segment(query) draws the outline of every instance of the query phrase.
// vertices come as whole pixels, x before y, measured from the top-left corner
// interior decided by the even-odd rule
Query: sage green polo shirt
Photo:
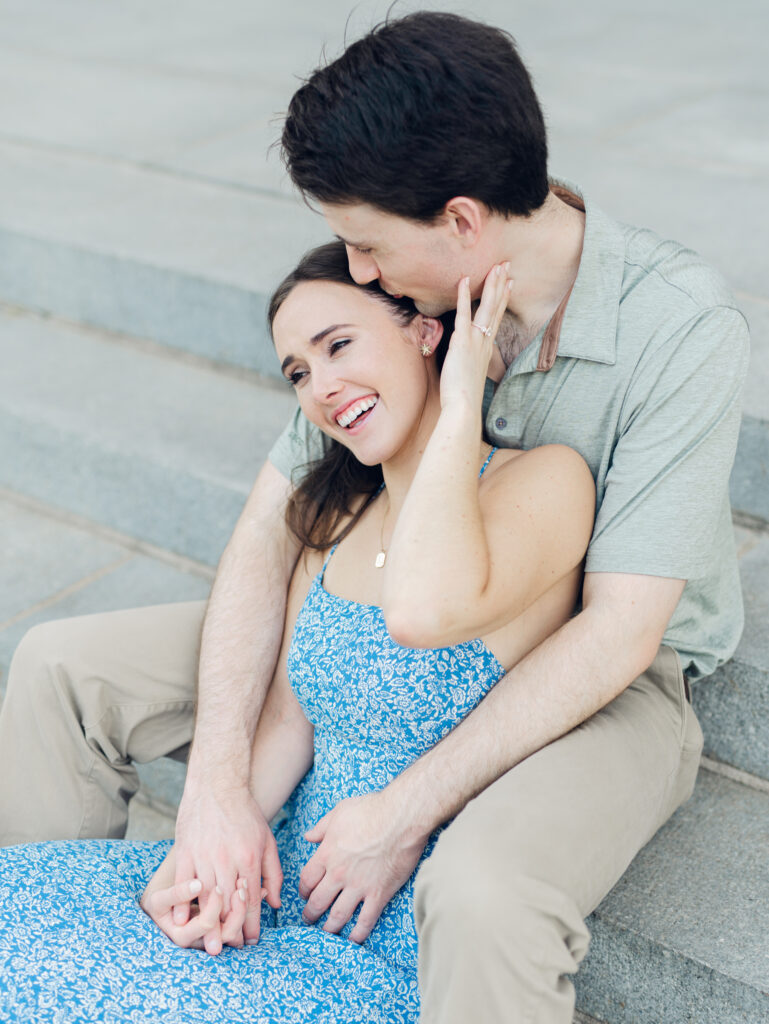
[[[651,232],[617,223],[569,186],[586,204],[585,237],[578,275],[566,305],[514,361],[497,387],[487,381],[484,409],[487,440],[501,446],[527,449],[554,442],[575,448],[589,464],[597,486],[596,520],[585,571],[641,574],[688,580],[663,640],[678,652],[684,669],[692,678],[710,674],[734,652],[743,626],[743,611],[727,485],[736,448],[749,347],[747,325],[722,277],[694,253]],[[288,478],[322,451],[322,435],[298,412],[270,452],[270,462]]]

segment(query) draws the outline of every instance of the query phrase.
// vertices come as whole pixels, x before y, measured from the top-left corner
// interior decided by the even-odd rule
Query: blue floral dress
[[[416,975],[417,937],[413,918],[413,875],[387,906],[367,941],[359,946],[346,939],[356,918],[337,936],[302,923],[298,876],[314,850],[303,834],[343,798],[382,788],[468,714],[505,671],[481,639],[442,649],[411,649],[398,646],[387,633],[381,609],[333,596],[323,587],[324,566],[311,586],[297,620],[287,663],[290,681],[315,732],[315,762],[288,802],[286,815],[275,830],[284,876],[281,909],[276,913],[264,904],[260,942],[242,949],[225,948],[218,957],[176,947],[141,910],[137,899],[171,844],[116,841],[53,842],[0,849],[0,1021],[18,1024],[258,1024],[320,1022],[330,1024],[403,1024],[417,1021],[419,1006]],[[427,844],[424,856],[430,853],[438,833]]]

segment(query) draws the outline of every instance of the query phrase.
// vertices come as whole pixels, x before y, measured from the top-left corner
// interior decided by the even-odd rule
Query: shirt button
[[[507,427],[507,420],[502,417],[498,417],[495,422],[496,428],[501,430]]]

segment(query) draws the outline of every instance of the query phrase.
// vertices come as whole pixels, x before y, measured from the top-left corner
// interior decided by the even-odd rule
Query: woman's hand
[[[225,944],[240,947],[244,944],[243,929],[248,905],[245,879],[239,879],[226,913],[224,913],[224,898],[218,887],[210,893],[203,906],[197,901],[204,887],[198,878],[173,884],[176,864],[173,847],[149,882],[140,902],[142,908],[171,940],[180,947],[204,949],[210,954],[217,955]],[[182,906],[186,908],[185,924],[175,924],[174,909]]]
[[[507,275],[509,263],[494,266],[486,278],[479,307],[472,318],[469,278],[464,278],[459,282],[455,326],[441,372],[440,392],[442,409],[446,409],[456,402],[470,403],[472,409],[480,408],[488,369],[498,328],[507,306],[511,283]],[[480,330],[482,326],[487,332]]]

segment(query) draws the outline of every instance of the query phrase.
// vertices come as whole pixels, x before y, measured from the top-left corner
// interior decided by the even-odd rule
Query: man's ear
[[[459,196],[449,200],[444,209],[444,214],[448,221],[448,225],[452,234],[463,246],[468,247],[475,245],[479,239],[487,216],[486,207],[474,198]]]
[[[443,333],[443,325],[440,320],[419,314],[416,320],[415,325],[417,329],[417,343],[421,350],[423,355],[427,356],[434,353],[441,340]]]

